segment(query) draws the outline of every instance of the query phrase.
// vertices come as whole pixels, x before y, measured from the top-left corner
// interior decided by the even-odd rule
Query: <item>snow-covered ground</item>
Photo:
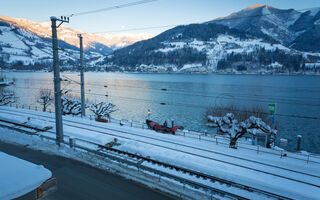
[[[307,162],[306,156],[288,152],[286,157],[281,156],[274,150],[267,149],[260,147],[259,152],[251,150],[249,145],[245,144],[238,145],[247,148],[231,149],[213,140],[208,137],[207,140],[196,138],[190,138],[179,135],[168,135],[155,132],[151,130],[126,126],[121,126],[116,123],[110,123],[106,124],[75,117],[64,117],[64,134],[69,137],[88,141],[102,145],[112,141],[117,138],[120,145],[114,147],[121,150],[144,156],[149,156],[150,158],[217,177],[262,190],[295,199],[317,199],[320,192],[320,157],[312,157],[308,158],[311,162]],[[36,124],[40,121],[48,126],[54,127],[54,114],[6,107],[0,107],[0,118],[14,118],[21,117],[21,123],[25,123],[26,118],[30,117],[30,121],[36,120]],[[54,128],[49,131],[40,133],[49,137],[55,138]],[[214,186],[216,184],[203,181],[203,183]],[[234,188],[225,187],[224,190],[234,190]],[[93,145],[87,145],[88,147],[98,149]],[[85,144],[77,139],[77,143]],[[257,147],[251,146],[252,150]]]
[[[37,165],[27,161],[14,157],[0,151],[0,200],[6,200],[13,199],[21,196],[35,189],[52,176],[52,173],[41,165]]]

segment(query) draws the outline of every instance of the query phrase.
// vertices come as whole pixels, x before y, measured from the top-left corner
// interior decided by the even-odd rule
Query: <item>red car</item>
[[[172,128],[162,125],[158,124],[160,123],[154,122],[152,121],[147,119],[146,121],[146,125],[147,124],[149,129],[152,129],[156,131],[161,131],[163,133],[170,133],[175,134],[175,133],[179,127],[177,126],[170,127]]]

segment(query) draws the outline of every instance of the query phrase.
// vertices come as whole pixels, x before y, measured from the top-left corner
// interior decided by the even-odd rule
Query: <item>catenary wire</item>
[[[112,99],[113,97],[123,99],[129,101],[140,101],[144,102],[155,103],[165,105],[173,106],[190,107],[194,107],[209,108],[209,106],[201,105],[196,105],[184,103],[170,102],[165,102],[157,101],[146,99],[130,97],[125,97],[121,96],[111,95]],[[287,117],[298,118],[311,119],[316,120],[320,120],[320,117],[309,116],[297,115],[293,115],[277,113],[274,115],[278,116]],[[92,95],[97,96],[106,97],[104,94],[94,93],[85,93],[88,95]],[[28,89],[47,89],[45,88],[40,88],[22,87],[17,87],[15,88]],[[236,109],[233,111],[244,112],[249,112],[250,114],[250,111],[240,110],[241,109]],[[221,110],[228,111],[227,109],[223,108],[219,108],[216,110]],[[82,93],[79,91],[71,91],[71,93]],[[263,113],[266,114],[270,114],[268,113]]]
[[[128,3],[115,6],[113,6],[105,8],[98,9],[87,11],[75,13],[67,15],[67,17],[72,17],[86,15],[95,13],[108,11],[117,9],[129,7],[153,2],[157,1],[159,0],[139,0],[141,1],[137,1]]]

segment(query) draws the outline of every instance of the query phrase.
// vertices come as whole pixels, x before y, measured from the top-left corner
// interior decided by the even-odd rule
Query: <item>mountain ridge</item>
[[[182,26],[178,26],[168,30],[149,40],[141,41],[127,47],[117,50],[104,61],[109,66],[109,70],[155,72],[213,72],[230,68],[234,70],[253,70],[298,71],[313,66],[319,66],[309,64],[315,62],[320,62],[320,49],[313,49],[320,42],[320,38],[316,35],[318,28],[313,29],[310,23],[304,32],[296,36],[289,31],[294,27],[299,28],[299,19],[305,21],[302,17],[311,15],[308,11],[301,13],[292,9],[279,9],[266,5],[255,5],[227,16],[231,20],[215,20],[200,24],[193,24]],[[314,23],[315,18],[317,19],[318,11],[314,10],[311,22]],[[301,45],[306,42],[306,37],[310,45]],[[315,41],[309,41],[314,36]],[[276,13],[282,13],[279,17]],[[296,42],[300,40],[300,45]],[[305,36],[302,34],[310,34]]]
[[[121,48],[128,45],[132,44],[135,42],[152,37],[154,35],[144,33],[134,34],[127,34],[123,33],[115,34],[107,33],[103,34],[86,32],[71,28],[65,25],[61,25],[57,31],[58,35],[58,39],[62,40],[74,46],[79,47],[79,43],[78,34],[84,34],[83,44],[85,50],[90,51],[90,48],[94,47],[94,44],[100,44],[113,49]],[[50,38],[52,33],[51,32],[51,21],[41,22],[34,22],[30,20],[21,18],[14,18],[6,16],[0,15],[0,21],[4,21],[29,31],[41,37]],[[112,53],[111,49],[99,53]]]
[[[304,12],[300,12],[293,9],[278,9],[268,5],[258,4],[241,10],[225,17],[221,17],[206,23],[215,23],[225,25],[231,28],[234,28],[252,33],[258,36],[266,35],[274,39],[287,46],[289,46],[298,50],[320,52],[320,41],[318,40],[307,43],[308,48],[303,47],[302,41],[306,42],[308,38],[303,38],[310,35],[309,31],[315,32],[315,28],[320,33],[320,8],[315,8],[311,10],[307,10]]]
[[[266,5],[253,5],[238,12],[234,12],[226,17],[199,24],[181,25],[165,31],[154,37],[136,42],[130,45],[123,40],[123,48],[115,48],[113,52],[108,52],[110,49],[101,43],[103,36],[91,33],[85,33],[85,38],[95,37],[90,43],[86,43],[87,47],[90,46],[90,50],[85,52],[86,65],[89,69],[114,71],[151,72],[176,72],[181,73],[226,71],[227,70],[260,72],[260,70],[282,72],[307,70],[311,69],[317,71],[320,64],[320,9],[315,9],[303,12],[299,12],[293,9],[279,9]],[[16,23],[32,25],[28,30],[0,21],[0,55],[5,55],[0,58],[0,64],[15,63],[22,56],[26,64],[40,62],[45,59],[45,63],[49,62],[52,53],[50,39],[50,23],[35,23],[22,19],[15,19]],[[62,26],[58,35],[64,49],[60,54],[62,59],[68,59],[67,65],[76,70],[79,51],[77,47],[78,41],[75,30]],[[28,31],[33,28],[37,30],[42,29],[40,36]],[[5,39],[7,36],[20,40],[19,44]],[[118,39],[110,37],[113,42]],[[69,43],[63,42],[68,39]]]

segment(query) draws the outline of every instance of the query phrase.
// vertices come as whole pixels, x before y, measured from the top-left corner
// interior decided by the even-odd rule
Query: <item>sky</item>
[[[104,12],[72,17],[68,26],[82,31],[89,32],[122,33],[136,33],[141,32],[146,33],[157,34],[169,28],[159,28],[134,31],[128,29],[134,29],[146,27],[153,27],[195,23],[199,23],[212,20],[218,17],[222,17],[250,6],[254,4],[266,4],[277,8],[286,9],[292,8],[296,9],[300,9],[316,7],[320,7],[320,0],[157,0],[157,1],[125,8],[117,9]],[[0,15],[3,15],[18,18],[23,18],[38,22],[49,20],[50,16],[54,16],[69,15],[74,13],[87,11],[110,7],[138,1],[140,0],[46,0],[0,0],[1,4],[0,9]]]

